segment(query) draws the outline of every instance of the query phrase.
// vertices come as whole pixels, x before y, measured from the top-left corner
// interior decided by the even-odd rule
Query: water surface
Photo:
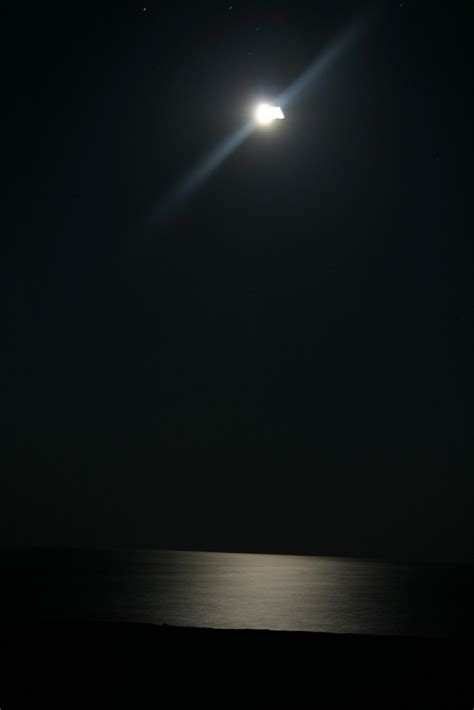
[[[399,565],[365,560],[323,557],[142,550],[115,550],[107,551],[18,549],[0,551],[3,574],[0,596],[0,621],[59,620],[85,620],[128,621],[187,626],[315,631],[339,633],[442,636],[474,636],[474,618],[472,607],[474,596],[474,571],[470,566]]]

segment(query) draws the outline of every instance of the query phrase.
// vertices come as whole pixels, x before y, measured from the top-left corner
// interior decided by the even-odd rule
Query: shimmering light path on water
[[[141,550],[133,551],[28,550],[12,551],[0,551],[4,583],[0,598],[0,621],[38,619],[117,620],[175,625],[229,628],[273,629],[365,634],[449,635],[474,636],[474,620],[471,601],[474,597],[474,575],[471,567],[398,565],[364,560],[322,557]]]

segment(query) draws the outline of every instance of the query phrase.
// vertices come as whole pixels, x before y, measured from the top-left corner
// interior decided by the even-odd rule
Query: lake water
[[[277,629],[338,633],[441,636],[474,636],[474,569],[469,566],[413,566],[344,558],[142,550],[83,551],[75,550],[2,549],[0,553],[2,574],[0,598],[0,621],[93,620],[143,622],[161,624],[223,628]]]

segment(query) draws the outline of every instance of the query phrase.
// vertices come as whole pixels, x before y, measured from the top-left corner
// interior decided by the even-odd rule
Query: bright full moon
[[[262,103],[257,106],[255,114],[256,121],[261,125],[264,126],[271,124],[275,119],[284,119],[284,115],[282,109],[279,107],[270,105],[265,103]]]

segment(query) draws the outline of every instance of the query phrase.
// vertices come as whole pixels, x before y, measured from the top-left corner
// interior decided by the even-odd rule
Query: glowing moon
[[[265,126],[271,124],[274,120],[279,119],[284,119],[284,115],[281,107],[275,106],[266,103],[262,103],[257,106],[255,113],[255,117],[258,124]]]

